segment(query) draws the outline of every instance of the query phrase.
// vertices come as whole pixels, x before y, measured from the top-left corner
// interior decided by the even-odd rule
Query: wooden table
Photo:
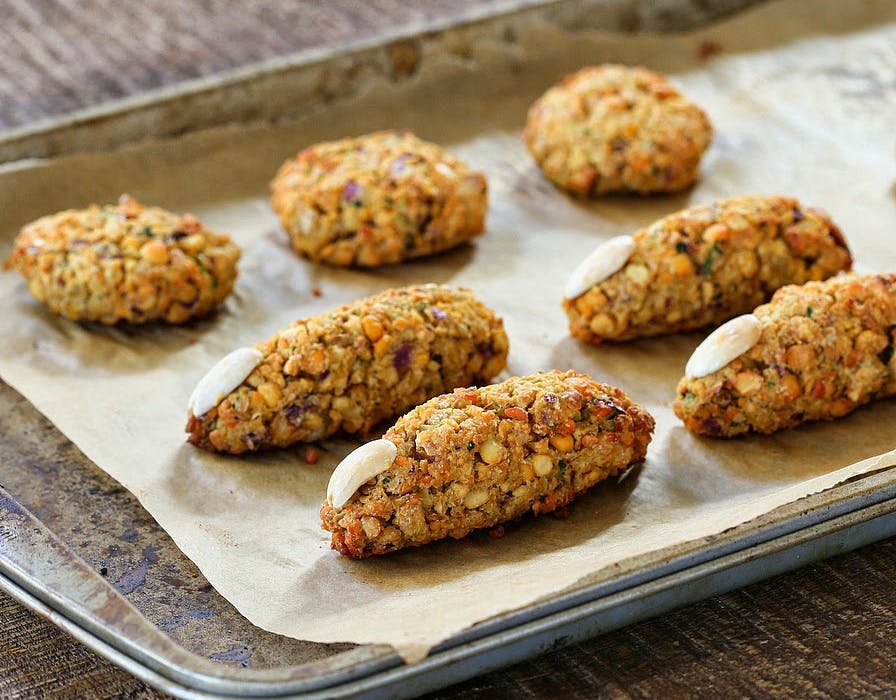
[[[500,697],[848,697],[896,695],[896,540],[890,540],[630,627],[467,682],[432,695],[439,698]],[[117,3],[112,0],[5,0],[0,33],[0,128],[15,127],[148,89],[308,47],[359,38],[398,24],[466,12],[478,4],[475,0],[421,0],[408,4],[399,0],[269,1],[256,6],[236,0],[150,0],[139,3]],[[165,697],[102,659],[0,593],[0,696],[14,698],[51,697],[145,698]]]

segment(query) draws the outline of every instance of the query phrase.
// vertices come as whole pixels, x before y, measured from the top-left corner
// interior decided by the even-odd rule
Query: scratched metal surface
[[[261,668],[297,664],[325,657],[353,645],[325,645],[273,635],[252,625],[212,588],[195,566],[186,558],[131,494],[92,463],[23,397],[0,381],[0,484],[107,580],[149,620],[186,649],[224,664]]]

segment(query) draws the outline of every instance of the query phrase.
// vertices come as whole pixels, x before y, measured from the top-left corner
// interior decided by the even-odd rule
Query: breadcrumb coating
[[[743,196],[688,208],[661,219],[634,234],[635,249],[623,268],[574,299],[563,299],[572,335],[591,344],[682,332],[718,324],[749,311],[768,300],[778,287],[824,279],[851,268],[852,259],[842,233],[823,210],[803,207],[796,199],[780,196]]]
[[[327,502],[320,508],[323,528],[332,532],[332,547],[347,556],[364,557],[420,545],[446,537],[461,538],[475,529],[489,528],[531,512],[542,515],[562,507],[599,482],[644,459],[654,426],[654,419],[617,388],[598,383],[583,373],[553,371],[513,379],[477,389],[465,388],[430,400],[401,417],[383,436],[397,446],[399,452],[392,466],[364,484],[344,506],[336,510]]]
[[[399,414],[429,398],[459,386],[490,381],[505,366],[509,343],[501,320],[467,289],[436,285],[392,289],[321,315],[298,321],[255,346],[265,357],[244,381],[201,417],[190,414],[187,427],[189,442],[209,450],[237,453],[319,440],[338,432],[363,433],[379,422]]]
[[[800,286],[787,286],[776,292],[770,303],[758,307],[753,313],[761,322],[761,338],[752,348],[716,372],[700,378],[684,377],[678,385],[674,411],[689,430],[702,435],[729,437],[752,431],[767,434],[813,420],[831,420],[845,415],[867,402],[896,394],[896,274],[844,275],[822,282],[810,282]]]

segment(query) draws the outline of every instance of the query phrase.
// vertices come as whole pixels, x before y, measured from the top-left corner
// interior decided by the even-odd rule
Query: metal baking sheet
[[[896,534],[896,482],[889,470],[802,500],[710,540],[694,543],[658,558],[656,563],[530,608],[496,618],[441,645],[425,661],[408,667],[386,648],[330,649],[330,656],[314,659],[314,652],[298,654],[299,659],[265,668],[245,668],[236,664],[216,664],[223,656],[203,657],[174,642],[149,621],[146,616],[127,600],[22,506],[0,489],[0,588],[110,660],[158,688],[179,697],[410,697],[520,660],[809,563]],[[183,603],[190,604],[190,591],[181,588],[177,593]]]
[[[636,570],[621,569],[615,578],[488,621],[442,644],[424,663],[406,667],[388,647],[315,644],[269,634],[249,624],[213,590],[129,493],[93,465],[14,390],[0,384],[0,481],[8,492],[0,495],[0,586],[118,664],[160,688],[183,697],[348,695],[357,693],[410,696],[540,652],[556,644],[582,638],[895,533],[896,481],[891,471],[876,474],[804,499],[716,537],[657,553],[656,560]],[[218,115],[224,121],[245,118],[254,102],[245,87],[274,79],[307,86],[300,77],[366,61],[383,47],[368,46],[279,67],[273,74],[264,70],[176,94],[169,99],[109,109],[94,132],[72,122],[50,125],[41,132],[8,135],[0,144],[8,155],[40,155],[77,148],[100,149],[130,140],[139,130],[165,135],[164,114],[182,110],[189,114],[198,100],[207,107],[215,101],[240,104],[247,110]],[[479,20],[474,27],[446,29],[433,36],[412,38],[424,47],[472,36],[506,36],[507,23],[556,20],[563,26],[597,3],[553,2],[506,17]],[[264,119],[277,122],[297,115],[274,105]],[[336,92],[350,94],[359,86],[350,78]],[[331,95],[314,103],[314,111],[339,97]],[[233,99],[241,90],[246,100]]]

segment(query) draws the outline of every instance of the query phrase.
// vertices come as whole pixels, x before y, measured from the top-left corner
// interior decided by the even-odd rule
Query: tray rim
[[[386,692],[393,698],[397,688],[401,697],[434,688],[432,676],[443,673],[453,682],[507,663],[499,658],[470,672],[468,661],[483,653],[497,654],[508,644],[525,644],[527,635],[538,633],[557,645],[553,631],[583,624],[599,612],[610,613],[619,605],[631,604],[655,594],[671,595],[705,577],[756,564],[801,546],[807,548],[807,557],[788,560],[789,564],[771,573],[789,570],[830,555],[812,542],[839,535],[842,541],[850,532],[888,516],[892,533],[896,531],[896,463],[851,481],[782,506],[795,509],[797,514],[787,520],[756,525],[765,515],[731,529],[713,552],[698,549],[652,568],[653,576],[645,576],[630,585],[612,580],[570,593],[562,606],[553,601],[543,615],[527,607],[507,613],[446,640],[418,664],[403,665],[395,654],[385,651],[366,671],[359,674],[350,657],[370,644],[335,654],[325,661],[343,660],[348,665],[308,680],[249,680],[239,676],[272,674],[221,665],[221,673],[212,675],[181,667],[175,675],[171,665],[151,666],[71,617],[72,611],[31,587],[41,583],[20,578],[0,551],[0,588],[16,600],[53,623],[108,660],[161,690],[182,698],[283,697],[308,698],[362,696],[377,697]],[[635,619],[643,619],[740,586],[745,580],[732,574],[726,584]],[[841,553],[876,540],[876,533],[841,549]],[[633,621],[630,617],[602,627],[606,632]],[[824,500],[836,490],[842,497],[832,503]],[[200,658],[169,639],[171,644],[194,658]],[[301,666],[286,666],[275,669],[286,673]],[[95,571],[90,573],[119,596]],[[764,573],[752,577],[747,583],[767,577]],[[821,501],[806,508],[807,499]],[[146,626],[159,631],[144,617]],[[81,559],[60,542],[75,559]],[[12,499],[14,507],[27,511]],[[39,522],[28,513],[32,522]]]
[[[425,678],[476,654],[476,649],[487,648],[499,653],[501,644],[520,641],[529,627],[542,628],[619,597],[631,602],[639,600],[636,592],[654,590],[664,581],[674,582],[663,589],[670,590],[677,579],[698,576],[700,571],[733,568],[764,557],[763,552],[787,552],[786,542],[801,539],[812,541],[811,533],[847,523],[836,531],[857,527],[884,513],[896,513],[896,453],[887,453],[893,463],[878,465],[874,471],[784,505],[713,537],[688,541],[670,549],[679,550],[675,556],[559,595],[533,605],[504,613],[450,637],[432,650],[419,664],[404,665],[398,655],[383,646],[363,645],[331,655],[321,662],[254,670],[220,665],[210,672],[148,652],[140,643],[148,640],[127,636],[91,621],[90,614],[68,600],[62,592],[47,589],[42,581],[17,568],[0,548],[0,588],[116,664],[161,689],[185,697],[304,697],[385,690],[408,676]],[[183,657],[202,666],[211,663],[167,637],[85,563],[90,578],[108,588],[110,594],[134,610],[142,620],[141,634],[161,635]],[[34,529],[35,524],[73,559],[83,561],[14,498],[0,499],[0,515],[18,510],[26,514],[26,522]],[[316,676],[290,679],[286,676],[309,664],[333,667]],[[779,510],[790,513],[787,518],[777,519]],[[715,541],[708,547],[699,546],[707,538]],[[17,537],[2,536],[7,545]],[[736,578],[726,591],[739,586]]]
[[[0,165],[72,154],[92,149],[81,144],[42,154],[28,152],[27,145],[54,138],[76,135],[82,129],[125,122],[129,116],[140,116],[160,107],[237,91],[255,82],[298,71],[351,56],[373,52],[403,41],[428,38],[454,31],[462,31],[493,22],[528,14],[549,13],[559,8],[592,8],[596,10],[614,4],[612,0],[492,0],[492,4],[471,6],[455,16],[424,20],[382,30],[370,37],[344,40],[330,45],[303,49],[277,57],[255,61],[136,93],[9,128],[0,128]],[[705,7],[700,2],[692,1],[690,9],[708,23],[770,0],[715,0],[718,8]],[[169,133],[145,133],[145,129],[134,129],[134,138],[106,143],[99,150],[113,150],[152,138],[175,138],[185,132],[219,127],[231,123],[253,121],[229,119]],[[663,32],[672,32],[697,27],[691,17]],[[264,115],[256,118],[266,122],[288,121],[296,117],[286,114],[272,119]],[[682,13],[682,2],[667,0]],[[649,26],[636,31],[657,31]],[[650,0],[632,0],[642,4]]]
[[[14,127],[0,129],[0,164],[29,160],[31,155],[4,160],[1,149],[26,141],[122,117],[129,114],[143,112],[166,103],[173,103],[211,93],[240,87],[265,78],[381,48],[397,42],[430,34],[438,34],[455,29],[461,29],[531,11],[572,4],[580,0],[494,0],[492,6],[473,6],[454,18],[447,17],[426,21],[420,21],[388,29],[367,38],[345,40],[326,46],[303,49],[277,57],[255,61],[194,78],[189,78],[169,85],[152,88],[138,93]],[[603,4],[607,0],[581,0],[593,4]],[[745,2],[760,2],[764,0],[745,0]]]

